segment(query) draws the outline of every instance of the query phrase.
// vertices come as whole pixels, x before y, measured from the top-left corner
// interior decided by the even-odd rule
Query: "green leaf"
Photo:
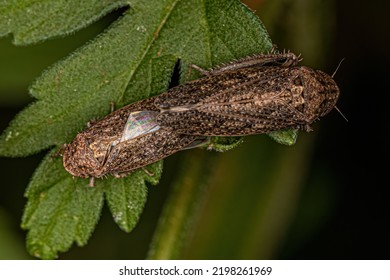
[[[269,133],[268,134],[273,140],[281,144],[290,146],[295,144],[298,136],[298,130],[294,129],[289,129],[287,130],[277,131]]]
[[[243,138],[241,137],[222,137],[216,136],[218,137],[211,137],[210,141],[211,142],[206,145],[207,150],[214,150],[220,152],[224,152],[234,148],[238,146],[243,143]]]
[[[15,45],[22,45],[34,43],[50,38],[69,34],[84,27],[100,18],[114,9],[128,5],[128,1],[106,0],[82,1],[70,0],[44,1],[24,0],[0,0],[0,37],[13,32]]]
[[[51,259],[57,256],[57,252],[63,252],[69,249],[74,241],[80,246],[86,244],[98,221],[103,203],[103,187],[98,187],[92,188],[88,186],[88,180],[84,179],[74,179],[63,169],[61,158],[52,158],[52,154],[48,154],[36,171],[28,187],[25,196],[29,199],[22,220],[22,227],[29,230],[27,237],[27,247],[29,252],[34,256],[46,259]]]
[[[28,251],[34,256],[46,259],[56,258],[58,252],[63,252],[68,250],[75,241],[80,247],[86,244],[98,221],[103,203],[103,195],[105,194],[108,205],[116,222],[122,230],[130,232],[137,223],[144,207],[147,193],[146,182],[157,184],[162,172],[162,161],[158,162],[146,167],[147,171],[141,169],[124,178],[105,180],[95,180],[96,187],[89,187],[89,179],[74,178],[63,169],[61,157],[53,158],[53,152],[48,154],[37,169],[26,191],[25,195],[28,200],[22,220],[22,227],[28,230],[27,243]]]
[[[116,223],[118,224],[120,228],[126,232],[130,232],[134,228],[138,221],[145,205],[147,196],[147,187],[145,183],[145,180],[153,184],[157,184],[162,174],[162,161],[160,161],[144,168],[148,171],[141,169],[131,174],[124,178],[117,179],[113,181],[107,181],[105,192],[107,203]],[[146,172],[147,172],[153,176],[149,176]]]

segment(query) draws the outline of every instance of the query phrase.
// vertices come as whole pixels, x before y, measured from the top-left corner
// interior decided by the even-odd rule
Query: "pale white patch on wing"
[[[131,113],[128,118],[122,134],[122,136],[119,142],[127,141],[141,136],[150,133],[157,131],[160,127],[156,120],[156,116],[160,113],[155,111],[137,111]]]

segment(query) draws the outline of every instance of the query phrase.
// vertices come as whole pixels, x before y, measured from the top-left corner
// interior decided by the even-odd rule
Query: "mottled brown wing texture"
[[[132,112],[139,111],[157,111],[154,102],[154,97],[152,97],[126,106],[108,115],[102,119],[94,123],[87,129],[76,136],[75,140],[66,147],[63,156],[63,163],[66,170],[73,175],[79,177],[101,177],[107,174],[124,174],[162,159],[184,148],[193,142],[198,137],[189,135],[181,135],[173,129],[169,127],[162,127],[156,131],[125,141],[121,141],[125,126],[129,116]]]
[[[143,136],[132,140],[123,142],[115,146],[112,150],[103,168],[103,173],[108,173],[125,174],[132,170],[145,166],[162,159],[174,153],[183,149],[192,143],[198,137],[189,135],[178,135],[173,129],[168,127],[164,127],[155,132]]]
[[[293,71],[290,67],[267,67],[238,69],[207,77],[175,88],[157,97],[155,103],[162,111],[157,120],[163,126],[168,126],[186,134],[211,136],[215,135],[224,136],[232,136],[265,133],[272,131],[289,128],[296,128],[305,124],[305,118],[302,111],[294,100],[300,97],[304,87],[295,81],[299,76],[298,68]]]

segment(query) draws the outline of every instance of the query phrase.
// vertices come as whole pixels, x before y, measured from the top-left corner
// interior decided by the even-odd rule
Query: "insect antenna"
[[[335,70],[331,76],[332,80],[340,67],[342,63],[345,59],[345,57],[342,59],[341,60]],[[339,114],[343,117],[346,122],[348,122],[348,120],[345,116],[337,106],[333,107],[336,109]]]
[[[337,67],[331,76],[332,80],[333,79],[338,70],[342,63],[345,59],[345,56],[339,63]]]
[[[340,115],[344,118],[347,123],[348,121],[348,120],[345,116],[337,106],[334,107]]]

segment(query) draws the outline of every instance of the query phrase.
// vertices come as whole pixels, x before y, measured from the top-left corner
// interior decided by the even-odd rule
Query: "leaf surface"
[[[70,0],[42,1],[26,0],[0,0],[0,37],[13,32],[15,45],[22,45],[34,43],[50,38],[69,34],[84,27],[97,20],[104,15],[117,8],[128,5],[128,1],[104,0],[82,1]]]

